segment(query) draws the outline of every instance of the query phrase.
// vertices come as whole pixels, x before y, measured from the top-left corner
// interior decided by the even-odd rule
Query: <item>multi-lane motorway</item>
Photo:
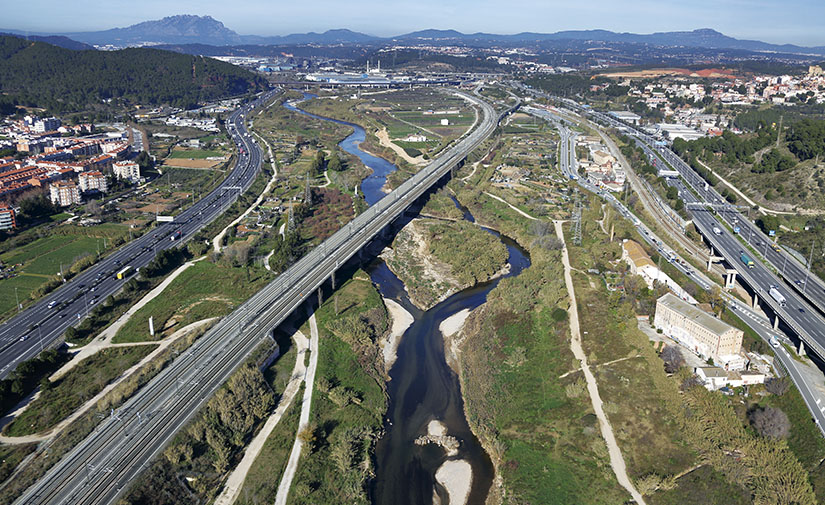
[[[137,269],[149,263],[160,250],[176,247],[218,216],[251,185],[261,166],[262,155],[244,127],[244,117],[250,110],[265,103],[276,94],[278,90],[270,90],[232,113],[227,120],[227,130],[241,153],[233,170],[217,188],[177,216],[173,223],[163,223],[117,250],[0,326],[0,379],[7,377],[18,363],[33,357],[61,336],[68,327],[77,323],[93,308],[118,291]],[[116,273],[126,266],[132,266],[132,271],[124,280],[116,279]]]
[[[676,253],[668,249],[663,241],[610,193],[599,189],[584,179],[578,179],[578,184],[585,189],[597,194],[607,201],[624,217],[633,223],[642,238],[661,253],[665,257],[669,258],[674,267],[691,277],[702,289],[709,291],[714,284],[704,273],[694,270]],[[801,371],[802,365],[781,345],[776,351],[775,355],[798,389],[819,429],[825,434],[825,401],[808,382],[811,378]],[[760,315],[755,308],[749,306],[732,296],[726,296],[728,306],[766,342],[770,342],[772,337],[778,337],[780,342],[791,343],[772,328],[771,323]],[[563,147],[569,134],[567,129],[562,126],[559,117],[548,112],[537,109],[525,108],[525,110],[555,124],[560,131]],[[704,229],[715,236],[713,226],[718,226],[710,215],[699,216],[699,220],[709,227]],[[677,180],[671,181],[688,202],[695,197]],[[569,164],[563,156],[559,161],[563,174],[570,176]],[[804,313],[810,317],[809,325],[815,328],[814,314]],[[655,156],[644,143],[642,146],[649,155]],[[764,283],[764,272],[754,273],[762,278]],[[701,206],[697,208],[701,211],[706,212]],[[736,245],[728,241],[728,246]]]
[[[139,391],[63,458],[16,501],[21,504],[60,503],[102,504],[114,502],[125,487],[166,444],[170,439],[259,344],[344,263],[390,225],[414,202],[493,132],[501,118],[488,103],[467,95],[462,95],[481,109],[483,117],[476,128],[438,158],[311,251],[205,334],[200,340]]]

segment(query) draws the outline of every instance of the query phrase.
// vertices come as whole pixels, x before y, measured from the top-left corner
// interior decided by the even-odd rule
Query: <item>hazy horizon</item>
[[[379,2],[375,0],[351,0],[349,9],[342,11],[340,3],[327,0],[276,6],[262,0],[248,0],[230,5],[213,0],[175,2],[172,6],[161,0],[148,0],[138,4],[116,0],[107,3],[84,0],[69,3],[50,0],[34,0],[7,6],[1,28],[33,32],[66,33],[107,30],[179,14],[209,15],[241,35],[272,36],[344,28],[377,36],[391,36],[426,29],[454,29],[464,33],[483,32],[501,34],[528,32],[552,33],[557,31],[598,29],[642,34],[671,31],[690,31],[701,28],[711,28],[734,38],[760,40],[768,43],[825,46],[825,2],[798,0],[777,3],[766,0],[730,0],[723,2],[698,0],[690,5],[672,1],[643,0],[632,5],[620,5],[604,0],[596,0],[585,6],[553,1],[514,0],[503,7],[500,2],[459,0],[447,4],[430,0],[400,6],[395,2]],[[41,12],[51,12],[50,16],[44,17]]]

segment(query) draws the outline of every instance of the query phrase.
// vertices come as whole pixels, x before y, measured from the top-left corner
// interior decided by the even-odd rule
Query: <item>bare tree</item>
[[[765,384],[767,391],[775,395],[779,396],[784,395],[788,391],[789,387],[789,383],[787,378],[770,378]]]
[[[664,361],[665,371],[668,373],[676,373],[685,364],[685,360],[679,348],[676,346],[670,345],[672,346],[667,346],[661,351],[660,358]]]
[[[548,250],[559,250],[563,249],[563,242],[555,236],[550,235],[546,235],[538,238],[533,243],[544,248]]]
[[[683,380],[680,386],[680,391],[686,391],[691,389],[696,386],[700,386],[704,384],[701,379],[696,375],[694,374],[689,377]]]
[[[787,438],[790,431],[790,422],[787,416],[782,410],[771,407],[765,407],[767,408],[754,410],[749,416],[751,423],[758,433],[764,437],[775,438]]]
[[[531,231],[533,235],[540,238],[550,233],[551,228],[551,224],[549,222],[540,220],[533,220],[531,226]]]
[[[92,216],[99,219],[102,216],[103,212],[101,207],[97,200],[90,200],[85,206],[85,211]]]

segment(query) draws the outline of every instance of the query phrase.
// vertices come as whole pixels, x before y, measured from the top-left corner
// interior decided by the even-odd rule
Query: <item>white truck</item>
[[[781,307],[786,307],[786,299],[781,293],[775,285],[771,285],[769,292],[770,296],[777,302],[778,302]]]

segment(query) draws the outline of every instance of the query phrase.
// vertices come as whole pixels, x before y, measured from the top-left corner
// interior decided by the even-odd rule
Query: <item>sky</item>
[[[426,28],[455,29],[466,33],[483,32],[504,34],[528,31],[547,33],[575,29],[603,29],[621,32],[645,33],[713,28],[731,37],[810,46],[825,46],[825,0],[590,0],[586,2],[550,0],[348,0],[306,0],[301,2],[277,0],[119,0],[98,1],[86,0],[11,0],[4,5],[0,28],[55,33],[104,30],[177,14],[210,15],[241,35],[279,35],[344,28],[379,36],[397,35]]]

